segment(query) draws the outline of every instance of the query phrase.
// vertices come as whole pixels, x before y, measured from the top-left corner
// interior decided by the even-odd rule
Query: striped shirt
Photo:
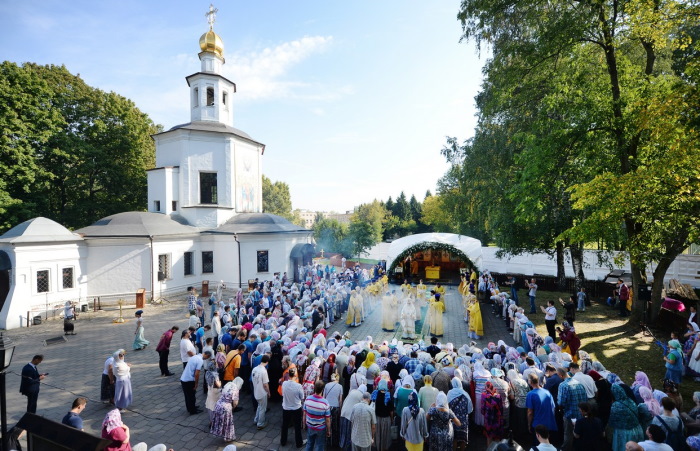
[[[326,427],[325,419],[330,417],[331,413],[329,404],[323,397],[313,394],[308,397],[304,403],[303,409],[306,415],[306,424],[308,428],[317,431],[323,431]]]

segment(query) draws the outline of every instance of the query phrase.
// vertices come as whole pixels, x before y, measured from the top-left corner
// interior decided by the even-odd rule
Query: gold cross
[[[206,16],[210,27],[210,30],[213,30],[213,25],[215,21],[218,10],[217,8],[214,8],[213,4],[210,4],[209,12],[205,13],[205,18]]]

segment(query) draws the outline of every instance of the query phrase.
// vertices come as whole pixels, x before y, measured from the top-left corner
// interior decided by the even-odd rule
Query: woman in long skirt
[[[237,377],[234,381],[227,383],[222,390],[220,397],[215,406],[210,431],[211,434],[221,437],[228,442],[236,439],[233,417],[233,411],[237,405],[239,400],[239,393],[243,383],[243,378]]]
[[[132,389],[130,375],[130,364],[128,364],[124,361],[125,351],[122,348],[114,353],[114,371],[116,380],[115,385],[115,393],[114,398],[115,406],[121,410],[128,407],[132,402]]]
[[[150,342],[144,338],[144,332],[143,321],[142,317],[143,311],[139,310],[135,312],[136,320],[135,341],[134,339],[133,348],[134,350],[138,350],[145,349]]]
[[[205,383],[207,384],[208,388],[205,406],[209,411],[210,423],[213,421],[214,411],[221,392],[221,382],[219,378],[216,361],[210,360],[205,376]]]
[[[351,390],[350,392],[344,401],[341,409],[340,426],[340,447],[346,451],[350,451],[352,448],[351,436],[352,426],[350,419],[351,414],[354,407],[357,403],[362,402],[363,394],[367,392],[366,385],[362,384],[358,389]]]
[[[378,451],[383,451],[388,450],[391,446],[392,441],[391,436],[391,426],[394,412],[392,396],[386,380],[382,379],[378,384],[377,388],[372,394],[372,400],[375,405],[375,413],[377,421],[375,439],[375,445]]]

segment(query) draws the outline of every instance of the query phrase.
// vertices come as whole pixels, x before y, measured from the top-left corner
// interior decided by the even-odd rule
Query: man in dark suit
[[[23,367],[21,374],[20,394],[27,396],[27,412],[32,413],[36,413],[37,404],[40,387],[40,381],[45,378],[46,374],[41,374],[38,372],[37,365],[43,361],[43,355],[35,355],[31,361]]]

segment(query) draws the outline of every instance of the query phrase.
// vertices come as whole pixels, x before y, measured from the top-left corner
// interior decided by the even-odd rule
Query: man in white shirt
[[[303,447],[302,424],[302,410],[304,398],[304,394],[302,385],[295,381],[296,375],[296,368],[291,368],[288,373],[290,379],[282,383],[282,394],[283,400],[282,405],[283,409],[282,430],[280,445],[285,446],[287,441],[288,431],[290,424],[294,426],[295,442],[297,448]]]
[[[180,379],[185,399],[187,411],[192,415],[203,412],[202,410],[196,406],[196,392],[200,374],[203,365],[204,359],[208,359],[212,357],[209,351],[205,351],[203,355],[194,355],[189,358],[182,375]]]
[[[530,314],[535,314],[536,312],[536,294],[538,286],[537,286],[535,278],[532,278],[530,283],[528,285],[527,283],[528,289],[528,294],[530,302]]]
[[[549,336],[556,341],[557,339],[555,328],[556,324],[556,317],[557,311],[554,305],[554,301],[549,299],[547,307],[541,306],[542,313],[545,313],[545,322]]]
[[[662,427],[655,424],[650,424],[645,432],[648,439],[637,444],[647,451],[673,451],[672,447],[664,442],[666,439],[666,434]]]
[[[545,451],[559,451],[556,447],[550,444],[549,439],[550,433],[546,426],[539,424],[534,428],[537,440],[539,441],[538,447],[534,447],[530,450]]]
[[[196,355],[196,350],[190,338],[190,330],[183,330],[181,337],[180,348],[181,360],[183,364],[183,368],[185,368],[189,360],[192,356]]]
[[[262,357],[259,365],[254,368],[251,375],[253,386],[254,396],[258,404],[254,421],[256,422],[258,430],[260,430],[267,426],[266,418],[267,402],[270,396],[269,383],[269,379],[267,371],[267,366],[270,359],[269,355],[265,354]]]
[[[587,375],[580,371],[579,364],[571,362],[569,366],[569,370],[573,375],[572,377],[583,385],[586,391],[587,396],[590,403],[595,403],[595,395],[597,391],[597,388],[594,381],[591,376]]]

